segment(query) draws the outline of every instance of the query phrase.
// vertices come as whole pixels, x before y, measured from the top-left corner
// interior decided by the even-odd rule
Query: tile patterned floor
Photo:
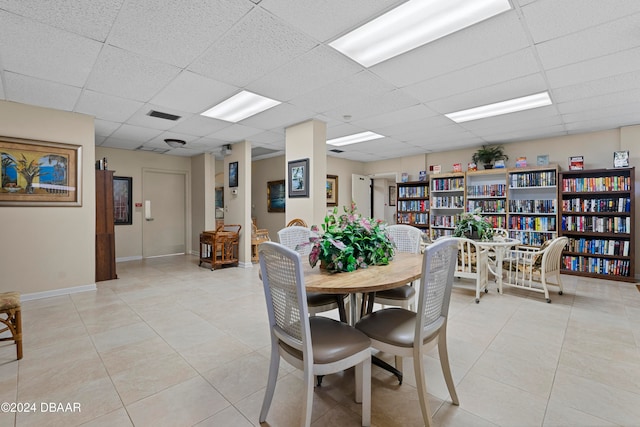
[[[98,291],[24,302],[24,359],[16,362],[14,346],[0,345],[0,402],[37,403],[35,413],[0,413],[0,426],[256,426],[267,377],[269,342],[261,283],[257,280],[257,269],[228,268],[216,271],[198,267],[196,256],[180,256],[118,263],[118,280],[98,283]],[[544,302],[543,296],[506,288],[504,295],[497,295],[494,287],[475,305],[473,292],[454,288],[449,319],[449,347],[452,369],[461,405],[451,405],[434,350],[425,361],[435,426],[640,426],[640,293],[634,284],[563,276],[565,295],[552,295],[552,305]],[[372,425],[382,427],[422,425],[413,373],[408,368],[402,387],[387,373],[373,366]],[[327,376],[314,397],[313,426],[360,426],[360,407],[353,402],[353,371]],[[298,426],[302,381],[299,373],[283,363],[267,425]],[[80,403],[81,412],[43,412],[48,403]]]

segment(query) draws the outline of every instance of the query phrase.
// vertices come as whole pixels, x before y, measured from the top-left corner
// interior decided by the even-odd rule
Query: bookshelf
[[[518,239],[526,245],[539,246],[547,240],[557,237],[558,223],[558,165],[532,167],[509,169],[507,178],[508,190],[507,217],[507,229],[510,237]]]
[[[472,212],[478,209],[483,216],[491,222],[494,228],[502,228],[506,229],[507,209],[507,174],[506,169],[489,169],[491,170],[473,171],[466,172],[466,212]]]
[[[571,171],[560,173],[561,234],[569,238],[569,242],[563,254],[563,272],[568,274],[635,282],[635,245],[634,238],[635,226],[634,222],[635,208],[635,168],[630,168]]]
[[[442,236],[452,235],[455,226],[460,214],[464,212],[465,206],[465,172],[453,173],[431,175],[430,180],[430,189],[431,193],[430,202],[431,217],[429,222],[430,228],[431,238],[436,239]]]
[[[424,230],[429,228],[429,185],[428,181],[411,181],[413,182],[396,183],[397,187],[396,214],[396,223],[410,225]]]

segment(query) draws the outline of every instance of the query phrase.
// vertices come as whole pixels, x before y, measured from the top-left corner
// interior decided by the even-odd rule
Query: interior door
[[[371,180],[368,176],[352,174],[352,199],[356,204],[358,212],[365,216],[370,217],[372,216],[371,203]],[[348,206],[348,202],[343,204]]]
[[[184,254],[186,250],[186,174],[181,172],[144,170],[143,175],[143,197],[144,201],[143,240],[143,258],[179,254]]]

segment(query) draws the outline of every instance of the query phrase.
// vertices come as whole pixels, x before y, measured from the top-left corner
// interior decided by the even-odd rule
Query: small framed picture
[[[570,157],[569,158],[569,170],[583,170],[584,168],[584,160],[583,156],[572,156]]]
[[[549,164],[549,155],[538,155],[537,158],[537,165],[540,166],[544,166]]]
[[[238,162],[232,162],[230,163],[229,164],[229,187],[238,187]]]
[[[113,176],[113,186],[114,198],[113,202],[114,206],[114,225],[132,225],[132,177],[119,177]]]
[[[327,206],[334,207],[332,206],[337,206],[338,202],[338,175],[327,175],[326,182],[326,190]]]
[[[624,168],[629,167],[629,151],[615,151],[614,153],[613,160],[613,164],[614,168]]]
[[[389,186],[389,206],[396,206],[396,186]]]
[[[309,197],[309,158],[288,162],[288,192],[289,198],[300,197]]]

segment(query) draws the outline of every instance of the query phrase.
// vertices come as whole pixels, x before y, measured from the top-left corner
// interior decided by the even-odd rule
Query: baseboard
[[[239,268],[253,268],[253,263],[251,262],[239,262],[238,265]]]
[[[25,301],[34,300],[53,297],[67,295],[81,292],[94,291],[98,290],[95,283],[94,284],[78,286],[47,291],[25,294],[21,294],[21,301]]]
[[[116,263],[130,261],[142,260],[143,259],[142,256],[133,256],[129,257],[126,257],[116,258]]]

